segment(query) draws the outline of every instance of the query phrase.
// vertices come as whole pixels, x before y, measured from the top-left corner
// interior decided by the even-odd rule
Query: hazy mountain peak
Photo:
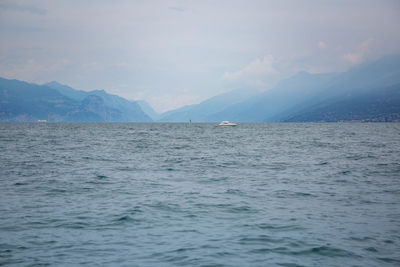
[[[163,121],[182,122],[191,120],[191,121],[195,122],[214,121],[212,115],[223,110],[228,107],[236,103],[238,103],[255,95],[258,94],[258,91],[252,89],[248,89],[238,89],[223,93],[216,96],[210,98],[198,104],[191,105],[182,107],[181,108],[163,113],[160,120]]]
[[[143,100],[137,100],[139,101],[135,101],[141,108],[144,112],[154,120],[158,120],[160,118],[160,114],[154,110],[152,106],[147,102]]]
[[[99,90],[95,90],[88,92],[91,93],[106,94],[112,95],[114,94],[110,94],[106,92],[106,91],[102,89],[97,89]]]
[[[68,86],[54,81],[41,85],[31,84],[16,80],[0,79],[0,101],[3,101],[0,110],[3,114],[0,120],[9,120],[34,121],[38,119],[46,119],[50,121],[102,121],[139,122],[152,121],[150,117],[145,114],[137,103],[130,101],[118,96],[109,94],[103,90],[97,90],[90,92],[76,90]]]
[[[56,81],[52,81],[44,84],[42,85],[49,86],[51,87],[52,86],[66,86]]]

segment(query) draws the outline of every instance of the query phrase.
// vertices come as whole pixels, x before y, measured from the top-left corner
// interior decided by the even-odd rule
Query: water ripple
[[[395,124],[241,124],[235,128],[220,128],[212,124],[145,124],[49,123],[45,124],[25,123],[0,123],[0,265],[29,266],[43,265],[60,266],[98,265],[103,266],[365,266],[398,266],[400,246],[400,178],[400,127]]]

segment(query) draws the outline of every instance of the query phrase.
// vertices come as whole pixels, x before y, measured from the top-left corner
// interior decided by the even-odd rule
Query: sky
[[[55,81],[86,91],[100,89],[133,100],[145,100],[160,112],[199,102],[215,95],[237,89],[265,91],[273,87],[278,81],[301,71],[316,73],[345,71],[355,65],[387,55],[400,53],[400,0],[338,0],[334,1],[308,0],[276,1],[260,0],[195,0],[176,1],[162,0],[82,0],[78,1],[64,0],[0,0],[0,77],[21,80],[40,84]]]

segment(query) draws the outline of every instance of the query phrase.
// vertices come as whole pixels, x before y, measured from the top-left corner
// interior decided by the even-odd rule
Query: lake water
[[[400,123],[367,124],[349,123],[315,124],[241,124],[236,127],[218,127],[214,124],[16,123],[0,123],[0,265],[21,266],[49,265],[56,266],[96,265],[105,266],[400,266]]]

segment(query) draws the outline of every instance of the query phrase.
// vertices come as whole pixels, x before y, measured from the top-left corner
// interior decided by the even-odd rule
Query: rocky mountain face
[[[83,92],[54,82],[47,85],[39,85],[16,80],[11,80],[0,78],[0,121],[32,121],[43,120],[52,121],[107,122],[148,122],[153,120],[143,112],[138,104],[114,95],[109,94],[104,91]]]

